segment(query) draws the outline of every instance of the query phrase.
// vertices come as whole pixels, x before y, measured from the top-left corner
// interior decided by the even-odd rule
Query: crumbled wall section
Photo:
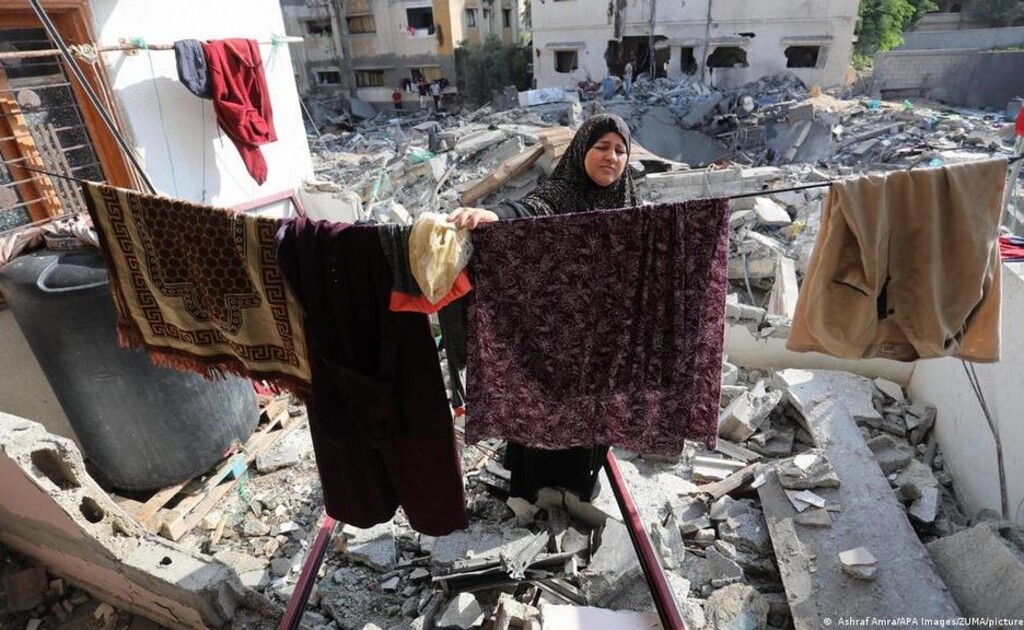
[[[81,454],[70,440],[50,434],[38,423],[0,412],[0,523],[0,542],[46,565],[48,570],[92,593],[96,597],[174,629],[219,627],[231,618],[244,590],[233,570],[220,563],[183,549],[147,533],[117,506],[86,472]]]

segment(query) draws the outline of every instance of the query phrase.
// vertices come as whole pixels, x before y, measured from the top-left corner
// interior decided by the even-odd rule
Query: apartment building
[[[297,83],[301,94],[327,91],[348,92],[367,102],[382,104],[391,103],[391,94],[396,87],[403,88],[410,107],[416,104],[416,96],[406,90],[421,79],[429,81],[446,78],[454,90],[456,72],[454,50],[464,42],[481,42],[494,35],[504,43],[519,41],[519,0],[281,0],[288,34],[304,36],[306,43],[293,51]]]
[[[828,87],[842,84],[853,50],[853,39],[859,0],[769,0],[754,3],[741,0],[549,0],[532,2],[532,26],[535,76],[538,87],[571,86],[582,80],[601,81],[607,74],[620,75],[627,61],[632,61],[636,73],[653,70],[660,76],[682,79],[691,76],[725,88],[741,85],[764,76],[789,71],[809,85]]]

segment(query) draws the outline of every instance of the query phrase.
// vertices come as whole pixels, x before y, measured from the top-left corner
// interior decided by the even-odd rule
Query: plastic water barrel
[[[144,351],[120,348],[117,337],[115,314],[104,263],[98,251],[57,253],[44,250],[17,258],[0,269],[0,287],[16,321],[43,370],[81,444],[94,476],[112,488],[136,491],[160,488],[198,476],[216,464],[233,442],[249,439],[260,417],[250,380],[235,377],[207,380],[198,375],[153,365]]]

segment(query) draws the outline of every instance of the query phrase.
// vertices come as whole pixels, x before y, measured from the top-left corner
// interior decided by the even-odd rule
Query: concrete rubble
[[[459,116],[417,114],[394,122],[370,108],[361,108],[360,122],[316,115],[328,123],[310,132],[316,178],[301,191],[312,217],[409,223],[422,211],[450,211],[462,205],[486,207],[527,194],[558,162],[580,117],[603,111],[619,112],[637,129],[633,163],[641,197],[651,203],[775,191],[731,201],[727,321],[758,339],[786,338],[797,291],[813,249],[826,188],[792,191],[784,188],[865,173],[958,162],[1010,151],[1002,116],[931,105],[882,103],[846,94],[812,94],[793,76],[778,76],[726,92],[691,82],[637,80],[634,99],[598,102],[584,85],[582,97],[536,93],[511,110],[487,107]],[[508,497],[508,472],[500,465],[503,443],[492,440],[462,448],[470,528],[439,539],[415,533],[400,510],[392,521],[367,530],[339,526],[315,581],[302,624],[311,630],[468,628],[529,629],[651,627],[655,609],[606,476],[601,474],[599,495],[589,504],[562,490],[544,489],[535,504]],[[778,546],[771,510],[784,506],[800,534],[835,535],[848,508],[836,458],[807,428],[787,378],[724,361],[718,450],[691,443],[672,461],[617,451],[622,470],[689,627],[802,628],[782,561],[807,549]],[[256,603],[236,611],[235,627],[275,627],[308,553],[324,511],[308,428],[301,427],[259,458],[244,483],[217,506],[219,514],[178,541],[187,554],[230,574],[231,589],[207,607],[207,618],[223,623],[240,589]],[[952,540],[968,525],[931,435],[937,410],[909,398],[895,382],[860,380],[848,407],[878,464],[912,533],[926,543],[943,575],[974,547],[984,547],[1001,566],[1014,566],[990,537]],[[55,618],[98,610],[101,602],[20,560],[3,567],[5,600],[0,627],[49,626]],[[861,553],[859,541],[836,540],[829,579],[886,579],[888,557]],[[778,489],[782,504],[766,504],[765,489]],[[301,424],[305,410],[294,403],[291,410]],[[143,536],[130,522],[126,538]],[[965,614],[972,610],[950,586]],[[101,617],[129,615],[119,607]],[[833,383],[849,398],[846,381]]]

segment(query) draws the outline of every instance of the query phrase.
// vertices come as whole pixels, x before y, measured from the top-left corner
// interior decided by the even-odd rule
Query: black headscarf
[[[625,121],[615,114],[601,114],[590,117],[581,125],[551,176],[534,190],[519,201],[506,203],[499,213],[503,218],[552,215],[602,209],[612,209],[639,205],[630,168],[628,164],[619,179],[608,187],[600,187],[591,180],[585,169],[585,155],[601,137],[609,132],[619,133],[626,145],[628,162],[630,147],[630,131]]]

